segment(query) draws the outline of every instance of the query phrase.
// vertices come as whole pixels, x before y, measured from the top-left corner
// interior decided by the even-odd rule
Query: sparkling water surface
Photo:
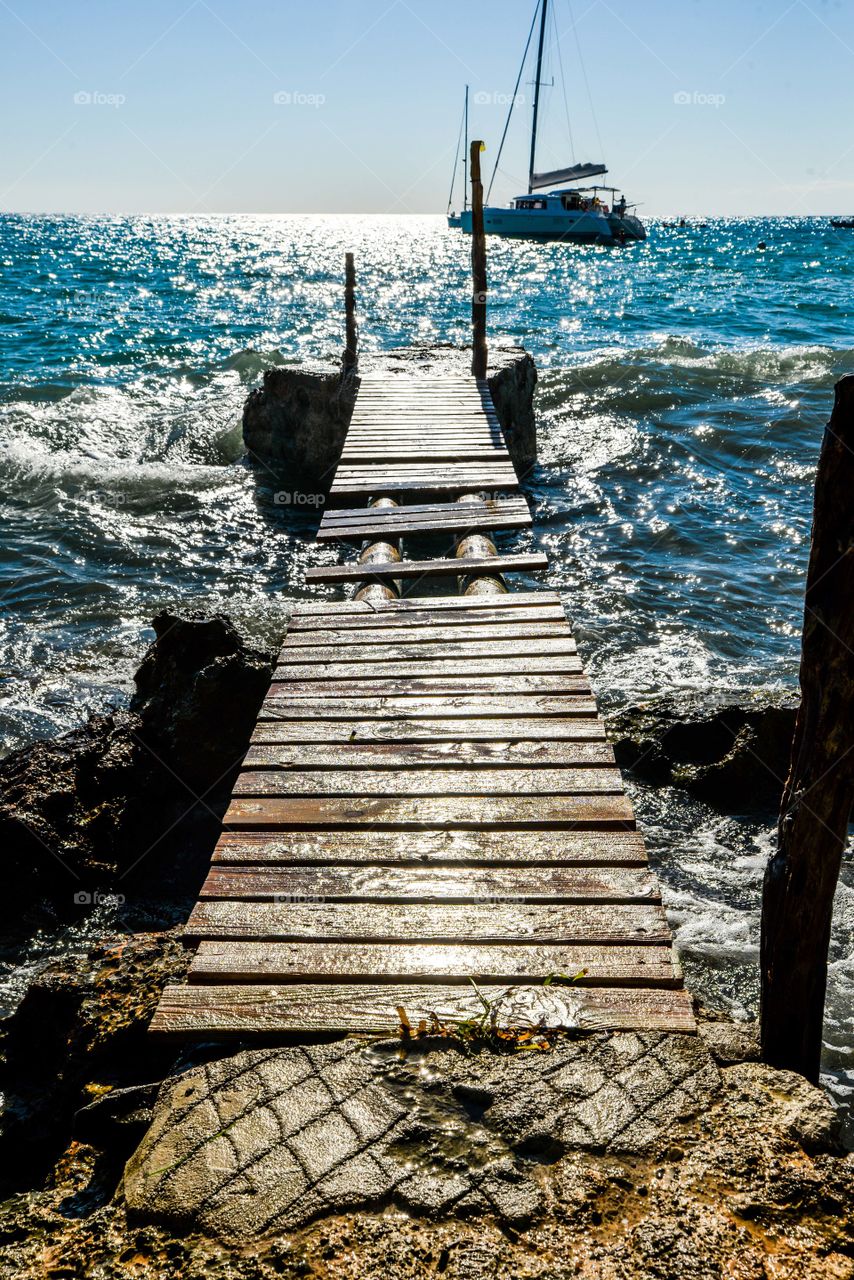
[[[0,742],[3,750],[77,725],[89,711],[125,699],[155,611],[165,606],[224,610],[259,643],[274,644],[308,566],[337,558],[313,542],[316,515],[275,503],[276,480],[244,458],[239,424],[243,401],[266,365],[305,361],[334,368],[342,346],[342,255],[355,251],[363,351],[426,342],[464,343],[468,338],[469,242],[433,217],[81,217],[9,215],[0,219],[0,447],[2,543],[0,550]],[[821,219],[714,221],[676,231],[652,224],[648,242],[622,249],[489,241],[490,335],[496,341],[524,344],[538,361],[540,462],[525,479],[535,514],[534,543],[550,556],[549,584],[561,591],[603,709],[669,692],[795,690],[815,461],[836,378],[854,369],[854,233],[832,231]],[[752,819],[721,818],[677,792],[634,789],[693,991],[743,1017],[755,1012],[759,887],[772,833]],[[837,901],[827,1026],[827,1060],[841,1097],[854,1056],[854,873],[846,863]],[[530,538],[506,535],[505,545],[525,548]]]

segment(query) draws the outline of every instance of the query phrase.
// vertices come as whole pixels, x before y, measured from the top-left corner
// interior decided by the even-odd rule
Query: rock
[[[44,898],[53,916],[66,917],[91,906],[95,895],[120,891],[164,877],[156,886],[162,900],[169,890],[189,892],[204,870],[219,827],[214,805],[228,794],[270,679],[273,657],[247,647],[226,617],[184,616],[163,612],[153,622],[157,638],[142,662],[130,711],[92,717],[84,727],[56,739],[33,744],[0,761],[0,834],[7,901],[15,901],[15,918],[6,922],[10,929],[26,907]]]
[[[810,1154],[842,1152],[841,1125],[838,1115],[824,1091],[793,1072],[777,1070],[758,1062],[744,1062],[725,1069],[724,1076],[728,1090],[737,1095],[740,1102],[747,1102],[758,1112],[763,1112],[773,1126],[790,1137]]]
[[[332,482],[358,391],[359,377],[322,369],[279,367],[265,370],[261,387],[251,392],[243,408],[243,438],[251,458],[262,463],[268,481],[271,465],[282,483],[275,500],[285,506],[321,506]],[[536,433],[533,399],[537,376],[532,357],[520,347],[491,347],[488,382],[511,457],[522,475],[536,462]],[[359,372],[405,378],[421,374],[470,376],[471,349],[439,344],[365,353],[360,359]]]
[[[413,1049],[401,1062],[398,1042],[365,1048],[356,1041],[297,1048],[251,1050],[187,1071],[164,1085],[149,1133],[127,1166],[123,1191],[129,1209],[154,1220],[235,1240],[303,1225],[321,1215],[392,1204],[424,1217],[490,1215],[513,1229],[528,1225],[545,1209],[540,1171],[555,1164],[569,1150],[641,1155],[711,1103],[721,1084],[704,1044],[694,1037],[625,1033],[567,1041],[549,1055],[465,1056],[453,1049]]]
[[[243,439],[251,458],[273,466],[290,488],[287,495],[277,499],[287,506],[294,502],[293,486],[301,486],[306,494],[327,494],[349,424],[359,380],[354,375],[288,367],[276,367],[264,371],[262,386],[252,391],[245,403],[243,414]]]
[[[655,785],[676,785],[725,812],[778,811],[788,769],[797,707],[786,699],[758,699],[741,707],[717,698],[665,698],[623,710],[609,719],[609,731],[620,767]]]
[[[702,1019],[698,1021],[699,1032],[709,1048],[715,1061],[720,1065],[727,1066],[744,1062],[758,1061],[760,1056],[760,1044],[758,1024],[754,1022],[746,1023],[738,1023],[723,1019],[713,1021]]]
[[[151,621],[156,635],[135,677],[137,692],[130,706],[142,722],[139,737],[154,763],[176,775],[181,785],[201,795],[235,773],[242,760],[272,674],[273,656],[248,647],[227,617],[197,613],[178,615],[164,610]]]
[[[174,1059],[174,1051],[157,1045],[147,1034],[148,1024],[166,981],[181,981],[186,973],[190,955],[173,933],[113,936],[76,957],[54,961],[31,984],[20,1005],[5,1025],[2,1088],[6,1101],[2,1132],[2,1168],[6,1191],[39,1182],[69,1140],[74,1113],[80,1109],[87,1138],[94,1138],[99,1124],[104,1130],[108,1113],[129,1115],[127,1085],[160,1081]],[[139,1134],[130,1125],[125,1151]],[[86,1086],[97,1100],[87,1108]],[[139,1109],[140,1097],[136,1096],[133,1109]]]

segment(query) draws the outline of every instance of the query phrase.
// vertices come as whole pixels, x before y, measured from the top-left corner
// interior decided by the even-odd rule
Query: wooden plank
[[[614,766],[614,752],[606,742],[563,742],[545,739],[540,741],[440,742],[411,744],[348,742],[337,745],[251,745],[244,759],[243,769],[288,770],[309,768],[330,770],[347,769],[402,769],[441,768],[459,769],[522,766]]]
[[[453,627],[430,625],[406,628],[384,626],[366,627],[359,630],[330,627],[320,629],[291,631],[286,634],[280,653],[296,659],[306,650],[329,652],[337,646],[354,654],[359,647],[367,654],[378,650],[413,654],[426,652],[436,646],[453,646],[460,652],[484,651],[492,642],[500,656],[514,648],[516,652],[532,652],[528,645],[520,646],[517,642],[523,639],[535,646],[547,641],[563,647],[565,652],[576,653],[576,643],[569,627],[563,620],[529,624],[478,625]]]
[[[369,497],[384,494],[429,493],[433,492],[464,493],[474,490],[512,491],[519,487],[514,473],[507,467],[491,472],[477,464],[461,464],[454,469],[453,475],[436,471],[405,474],[399,472],[379,473],[376,468],[367,468],[338,477],[334,480],[330,490],[330,498],[351,498],[358,495]],[[479,467],[470,473],[463,474],[463,466]]]
[[[504,609],[486,610],[468,615],[460,613],[443,613],[438,610],[423,609],[405,614],[388,614],[378,609],[375,613],[365,612],[349,615],[340,614],[296,615],[289,621],[287,635],[323,630],[333,626],[336,630],[353,632],[361,629],[382,627],[390,632],[395,629],[402,634],[413,632],[416,628],[441,626],[451,628],[475,625],[495,627],[495,634],[501,628],[515,624],[557,623],[569,630],[564,611],[558,606],[545,606],[541,608],[525,606],[517,609]],[[500,599],[504,597],[465,597],[469,599]]]
[[[476,557],[415,561],[356,563],[310,568],[305,575],[306,582],[331,583],[359,581],[366,579],[391,580],[406,578],[427,578],[447,576],[461,577],[476,573],[536,572],[548,568],[548,559],[543,553],[521,553],[487,557]]]
[[[199,899],[292,902],[378,902],[403,904],[408,909],[413,902],[459,903],[476,902],[498,903],[617,904],[660,901],[657,883],[647,870],[563,867],[509,868],[435,867],[408,868],[333,866],[308,868],[294,865],[256,866],[214,864],[201,890]]]
[[[414,676],[383,676],[373,672],[361,680],[357,677],[306,679],[290,678],[276,681],[270,688],[269,699],[298,698],[360,697],[430,697],[438,695],[474,695],[493,694],[497,696],[517,694],[589,695],[591,691],[586,675],[552,675],[545,673],[533,673],[525,675],[438,675],[420,677]]]
[[[504,499],[488,499],[471,502],[411,504],[401,507],[372,508],[358,507],[324,511],[323,522],[350,522],[362,518],[393,522],[400,519],[421,515],[433,517],[446,516],[490,515],[495,518],[506,512],[529,515],[526,499],[517,496]]]
[[[512,608],[527,606],[536,608],[548,605],[563,608],[561,598],[555,591],[543,588],[536,590],[515,592],[511,594],[485,597],[430,596],[370,603],[357,600],[334,601],[328,600],[317,601],[301,600],[294,612],[294,616],[309,617],[331,613],[345,616],[362,614],[391,616],[407,614],[412,611],[427,609],[434,612],[450,613]]]
[[[185,929],[185,936],[196,938],[279,940],[423,941],[432,943],[478,941],[497,943],[520,942],[566,942],[616,945],[623,943],[667,942],[670,933],[662,910],[656,903],[611,904],[606,912],[594,905],[475,903],[437,905],[408,902],[405,911],[393,904],[345,903],[254,902],[206,900],[198,902]]]
[[[620,794],[623,788],[619,770],[600,766],[587,768],[578,766],[519,768],[507,767],[485,769],[471,768],[460,770],[438,769],[271,770],[244,770],[235,780],[233,796],[343,796],[360,798],[371,796],[395,797],[448,796],[566,796]]]
[[[268,709],[268,719],[258,720],[251,741],[256,744],[283,744],[291,749],[298,744],[340,744],[355,746],[359,744],[386,744],[393,749],[417,744],[427,749],[458,749],[511,741],[523,755],[527,746],[559,744],[590,741],[605,742],[605,724],[596,717],[541,718],[537,719],[442,718],[367,720],[346,718],[332,719],[314,716],[301,719],[289,719],[284,705],[279,715]]]
[[[585,719],[598,714],[595,699],[578,694],[554,695],[524,693],[499,695],[446,693],[429,695],[395,694],[363,696],[298,696],[282,692],[279,697],[269,695],[259,712],[259,720],[277,720],[326,719],[348,721],[355,718],[405,721],[410,720],[469,717],[496,717],[500,719],[563,716],[577,716]]]
[[[421,866],[443,864],[526,866],[562,865],[632,867],[647,866],[647,857],[643,840],[639,832],[620,830],[605,831],[457,830],[394,831],[357,829],[345,831],[323,830],[262,832],[223,832],[213,854],[213,862],[259,864],[400,864]]]
[[[469,641],[447,637],[447,631],[442,639],[407,636],[405,644],[381,631],[378,639],[367,642],[363,636],[332,639],[329,632],[323,633],[317,645],[285,643],[279,654],[278,666],[291,668],[307,664],[384,665],[401,661],[422,663],[456,659],[461,660],[504,659],[515,655],[519,661],[553,657],[560,660],[555,669],[565,670],[563,659],[570,657],[577,663],[574,670],[580,673],[581,667],[572,633],[568,629],[557,631],[551,636],[528,638],[523,646],[516,639],[502,640],[493,631],[491,642],[487,630],[479,640]]]
[[[205,941],[200,943],[189,974],[190,982],[268,984],[311,982],[432,982],[473,979],[498,983],[537,982],[553,974],[580,975],[573,987],[609,986],[678,987],[681,977],[670,946],[596,946],[517,944],[510,946],[478,945],[371,944],[314,942],[264,943],[233,941]]]
[[[388,658],[374,650],[373,659],[354,655],[353,662],[331,657],[329,661],[305,661],[289,656],[277,664],[274,673],[275,682],[333,679],[384,680],[402,677],[416,679],[451,676],[462,682],[473,678],[539,674],[581,676],[582,664],[577,655],[558,652],[513,658],[497,656],[491,663],[487,657],[471,655],[457,659],[409,653],[408,658]],[[583,687],[589,688],[586,676]]]
[[[423,796],[415,798],[363,797],[302,798],[298,797],[256,798],[233,798],[225,815],[224,826],[232,829],[267,830],[285,827],[304,829],[330,827],[345,828],[366,825],[393,827],[399,829],[505,827],[537,829],[552,827],[614,829],[631,829],[634,825],[632,806],[625,795],[584,796],[566,795],[514,796]]]
[[[404,1007],[413,1026],[435,1013],[442,1022],[451,1023],[480,1016],[484,1009],[471,986],[360,984],[343,985],[241,986],[166,986],[150,1028],[154,1034],[177,1037],[244,1036],[251,1033],[272,1036],[319,1032],[396,1034],[399,1017],[395,1008]],[[501,987],[487,984],[480,990],[494,1005],[499,1025],[539,1025],[588,1032],[606,1030],[658,1030],[682,1033],[697,1032],[690,999],[684,991],[532,986]]]
[[[509,459],[509,455],[506,451],[478,444],[469,445],[454,441],[442,447],[413,444],[409,449],[402,445],[361,446],[354,445],[341,453],[341,463],[363,463],[368,462],[385,465],[413,460],[432,461],[439,463],[451,463]]]

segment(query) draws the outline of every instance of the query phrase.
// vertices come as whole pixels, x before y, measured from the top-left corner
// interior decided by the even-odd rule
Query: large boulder
[[[724,699],[666,697],[621,711],[609,718],[609,731],[620,767],[655,785],[677,785],[722,811],[732,813],[757,810],[777,812],[788,770],[797,706],[789,698],[758,697],[738,705]]]
[[[157,892],[162,899],[183,875],[185,893],[204,870],[218,829],[216,806],[226,802],[272,672],[272,656],[247,647],[228,619],[195,614],[184,616],[163,612],[153,620],[156,637],[136,676],[137,692],[127,712],[92,717],[83,727],[59,738],[35,743],[0,761],[0,838],[7,903],[14,903],[15,915],[5,923],[10,931],[26,907],[46,898],[52,915],[61,917],[91,908],[94,896],[145,884],[162,875]]]

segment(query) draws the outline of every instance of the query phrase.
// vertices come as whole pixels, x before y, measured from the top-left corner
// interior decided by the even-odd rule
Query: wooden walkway
[[[433,1013],[445,1021],[481,1012],[472,978],[504,1019],[583,1029],[618,1028],[696,1029],[654,878],[559,597],[546,590],[487,595],[414,595],[390,601],[324,601],[296,605],[204,886],[185,933],[196,949],[187,985],[167,987],[151,1027],[157,1032],[192,1037],[395,1031],[401,1005],[413,1024]],[[519,529],[531,526],[485,385],[471,379],[402,381],[365,378],[331,496],[318,538],[346,543],[440,534],[449,541],[476,530]],[[399,580],[433,574],[447,577],[545,567],[545,557],[512,556],[362,564],[310,571],[313,582]],[[413,503],[369,509],[366,501],[383,494]],[[577,982],[543,984],[548,977],[581,973]]]

